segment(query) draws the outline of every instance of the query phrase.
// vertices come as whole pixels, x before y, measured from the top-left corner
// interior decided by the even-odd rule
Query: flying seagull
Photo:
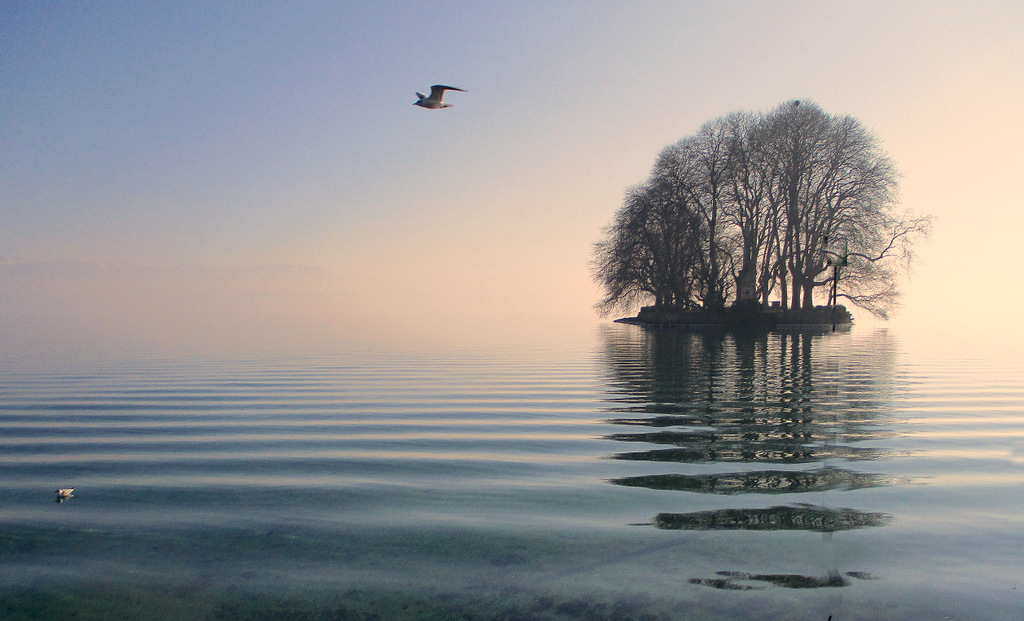
[[[412,105],[416,105],[430,109],[435,109],[451,107],[451,104],[442,102],[445,91],[450,90],[463,92],[467,92],[466,90],[450,86],[442,85],[432,85],[430,96],[428,97],[419,92],[415,92],[419,99]]]

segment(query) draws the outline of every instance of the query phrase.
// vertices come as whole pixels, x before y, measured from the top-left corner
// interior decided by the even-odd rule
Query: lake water
[[[905,341],[883,330],[737,337],[602,325],[592,344],[575,347],[398,351],[357,347],[331,356],[89,363],[6,369],[0,379],[0,619],[799,619],[1024,619],[1024,358],[1011,347],[1007,356]],[[72,497],[57,503],[56,488],[75,487]]]

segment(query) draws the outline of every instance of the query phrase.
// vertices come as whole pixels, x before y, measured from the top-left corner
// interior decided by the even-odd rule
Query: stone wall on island
[[[649,306],[641,308],[636,317],[620,319],[616,322],[643,326],[704,327],[719,327],[731,329],[805,329],[832,327],[847,329],[852,326],[853,318],[845,306],[819,306],[808,309],[791,310],[757,305],[738,305],[717,310],[699,309],[686,309],[669,306]]]

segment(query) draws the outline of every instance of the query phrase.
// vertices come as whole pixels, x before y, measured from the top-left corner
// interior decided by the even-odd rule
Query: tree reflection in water
[[[653,523],[659,528],[671,530],[805,530],[825,533],[884,525],[892,518],[886,514],[863,512],[848,508],[834,509],[806,504],[794,506],[776,506],[764,509],[729,509],[684,513],[659,513]]]
[[[876,474],[858,472],[832,466],[827,466],[813,470],[765,470],[718,474],[664,474],[628,477],[613,479],[612,484],[660,490],[690,491],[713,494],[740,494],[749,493],[772,494],[811,492],[821,492],[831,490],[850,490],[895,484],[897,480]]]
[[[848,577],[860,580],[869,580],[873,578],[864,572],[847,572],[843,574],[830,572],[827,576],[821,578],[796,574],[752,574],[745,572],[720,571],[715,573],[717,578],[693,578],[688,582],[723,590],[757,590],[766,588],[765,586],[744,584],[751,581],[766,582],[773,585],[791,588],[810,588],[848,586]]]
[[[892,435],[885,406],[886,382],[894,367],[888,351],[873,351],[863,360],[845,350],[849,335],[794,333],[731,334],[674,330],[622,329],[605,333],[605,352],[612,390],[611,423],[633,429],[604,436],[610,440],[642,446],[610,455],[612,459],[677,465],[677,472],[662,472],[612,479],[614,485],[716,496],[750,495],[753,507],[657,514],[648,524],[664,530],[708,531],[806,531],[822,533],[828,545],[834,532],[882,526],[893,520],[888,514],[802,503],[796,495],[790,504],[764,507],[753,501],[759,496],[832,491],[845,492],[902,483],[883,475],[859,470],[855,465],[890,457],[886,451],[861,444]],[[839,587],[849,585],[848,578],[871,579],[865,572],[840,572],[835,567],[824,576],[720,571],[713,577],[690,578],[691,583],[726,590],[762,589],[769,585],[791,588]]]

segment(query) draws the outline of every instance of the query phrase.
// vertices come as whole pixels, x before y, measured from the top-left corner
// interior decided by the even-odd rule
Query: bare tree
[[[783,231],[777,253],[780,260],[780,284],[785,287],[788,276],[791,308],[813,308],[815,289],[832,281],[833,271],[829,269],[836,253],[829,248],[830,242],[843,239],[855,261],[847,270],[846,298],[878,314],[885,314],[895,296],[896,263],[909,259],[910,244],[928,230],[930,220],[895,211],[899,175],[893,162],[882,150],[877,139],[854,117],[828,115],[812,102],[781,104],[767,116],[764,125],[769,160],[766,169],[772,177],[768,202],[784,206]],[[781,291],[784,302],[787,291]]]
[[[787,285],[791,287],[791,308],[799,309],[804,299],[803,295],[813,260],[822,250],[823,237],[827,238],[827,232],[821,230],[813,220],[821,215],[815,208],[828,182],[825,160],[829,133],[829,117],[814,104],[791,102],[779,106],[765,117],[766,153],[765,169],[771,177],[769,195],[774,208],[782,214],[779,244],[776,250],[783,303],[787,300]]]
[[[705,267],[701,280],[703,281],[702,302],[705,308],[720,308],[725,305],[728,285],[722,265],[728,258],[723,244],[724,208],[730,171],[731,147],[730,127],[725,119],[719,119],[704,124],[694,136],[683,139],[663,150],[657,160],[651,177],[673,189],[676,200],[687,203],[701,218],[705,236],[702,242]]]
[[[776,286],[775,276],[777,272],[775,254],[778,243],[781,220],[778,205],[769,200],[770,176],[766,168],[765,133],[762,126],[761,115],[736,112],[724,118],[728,133],[730,154],[725,206],[725,220],[738,239],[733,275],[736,289],[736,301],[757,301],[765,305]]]
[[[909,271],[913,256],[913,244],[930,233],[932,222],[931,217],[915,215],[909,212],[894,213],[884,212],[872,214],[857,226],[853,226],[840,233],[842,241],[854,250],[848,251],[846,265],[833,273],[833,278],[839,276],[838,295],[885,320],[898,305],[899,294],[898,281],[901,274]]]
[[[656,306],[674,306],[686,308],[695,306],[695,273],[700,270],[702,254],[698,251],[700,224],[698,217],[690,211],[686,202],[678,200],[670,186],[654,181],[630,189],[611,226],[605,229],[602,239],[595,244],[594,257],[591,266],[594,277],[605,289],[605,298],[595,306],[604,316],[616,310],[630,310],[645,301],[653,300]]]

